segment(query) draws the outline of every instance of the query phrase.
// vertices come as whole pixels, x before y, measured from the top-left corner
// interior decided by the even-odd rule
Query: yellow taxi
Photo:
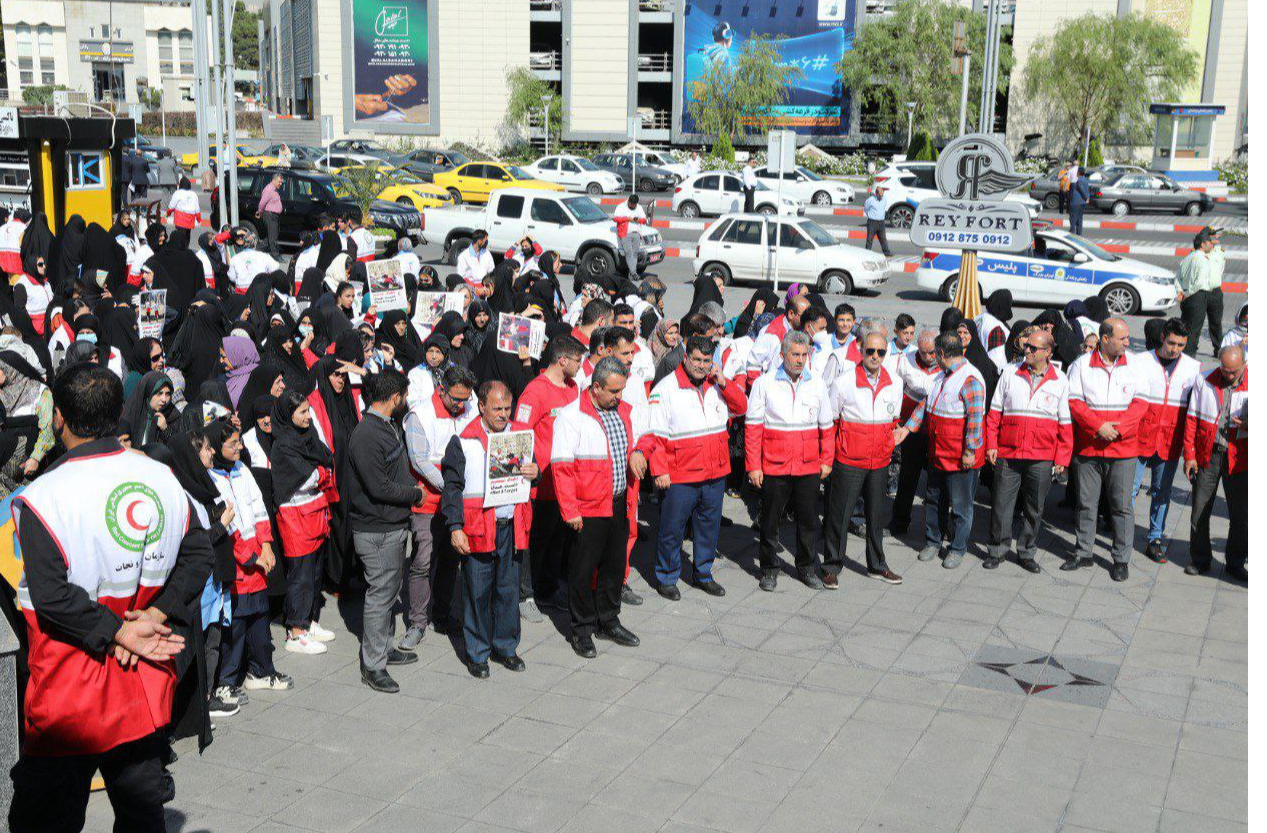
[[[555,191],[566,191],[562,185],[536,179],[518,166],[494,162],[470,162],[448,171],[434,173],[434,184],[446,190],[456,202],[486,203],[492,191],[510,187]]]
[[[413,175],[401,170],[393,170],[390,176],[384,177],[385,188],[378,194],[378,198],[412,206],[418,209],[444,207],[452,204],[453,198],[445,189],[424,181]]]
[[[261,155],[247,146],[239,145],[236,149],[236,157],[238,166],[255,167],[261,167],[276,166],[279,162],[278,157]],[[181,154],[180,161],[181,165],[186,168],[195,168],[199,163],[199,155],[197,151]],[[214,161],[217,157],[217,147],[212,145],[208,153]]]

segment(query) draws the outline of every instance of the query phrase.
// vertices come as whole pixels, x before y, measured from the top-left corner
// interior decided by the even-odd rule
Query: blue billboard
[[[791,83],[786,102],[773,108],[771,127],[811,136],[840,136],[848,132],[850,111],[848,95],[842,89],[835,66],[853,42],[856,0],[687,0],[685,7],[682,71],[681,133],[699,133],[688,110],[697,84],[709,66],[720,61],[728,64],[737,58],[747,41],[755,35],[771,37],[782,64],[797,66],[804,74]],[[753,133],[761,132],[754,118]]]

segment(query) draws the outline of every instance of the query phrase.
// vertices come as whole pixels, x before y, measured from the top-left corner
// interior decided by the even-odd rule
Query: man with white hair
[[[241,295],[246,293],[250,285],[257,276],[281,269],[280,264],[266,252],[259,250],[259,241],[256,233],[247,231],[244,235],[244,247],[233,255],[228,264],[228,276],[233,284],[235,293]]]
[[[402,237],[398,242],[397,253],[394,259],[401,264],[401,275],[412,275],[416,278],[420,273],[421,263],[419,257],[414,253],[412,241],[407,237]]]

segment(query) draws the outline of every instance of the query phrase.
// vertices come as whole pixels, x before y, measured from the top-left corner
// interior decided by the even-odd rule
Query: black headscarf
[[[384,313],[377,329],[377,343],[388,344],[393,348],[395,359],[407,372],[418,365],[422,359],[422,343],[413,327],[409,322],[404,310],[395,309]],[[397,334],[396,325],[402,322],[405,324],[405,332],[403,336]]]
[[[1010,364],[1018,361],[1024,357],[1024,347],[1017,347],[1017,342],[1022,333],[1027,329],[1033,326],[1029,321],[1022,319],[1018,319],[1012,324],[1010,333],[1004,347],[1005,360]]]
[[[316,263],[316,267],[324,274],[327,269],[336,256],[344,251],[343,241],[336,230],[326,230],[322,235]]]
[[[450,346],[448,357],[451,363],[466,367],[470,366],[476,354],[475,350],[468,344],[465,336],[460,347],[452,347],[452,339],[461,334],[466,334],[468,325],[460,312],[450,311],[443,314],[436,324],[432,334],[448,339]]]
[[[711,274],[702,273],[693,280],[693,296],[687,315],[698,312],[703,305],[710,302],[714,302],[724,307],[724,299]]]
[[[505,259],[494,268],[488,279],[492,285],[492,292],[488,299],[489,307],[495,312],[513,313],[514,309],[512,286],[514,279],[515,263],[509,259]]]
[[[138,339],[135,345],[129,350],[123,353],[123,358],[128,370],[143,375],[151,371],[152,367],[150,358],[154,345],[162,345],[157,339],[147,337]]]
[[[254,409],[255,401],[262,396],[270,394],[273,384],[279,376],[284,376],[282,370],[274,365],[261,363],[252,370],[246,382],[238,399],[237,413],[244,432],[248,431],[255,426],[255,414]]]
[[[136,311],[132,306],[125,305],[115,305],[103,311],[101,318],[102,330],[98,330],[99,340],[104,340],[104,344],[119,350],[122,355],[127,356],[135,349],[138,338]]]
[[[213,450],[213,456],[212,467],[222,471],[229,471],[236,467],[236,462],[228,460],[223,454],[223,447],[225,442],[232,434],[241,432],[230,421],[223,419],[216,419],[206,426],[204,433]]]
[[[23,233],[20,248],[20,256],[23,267],[28,275],[35,276],[34,265],[38,258],[44,258],[46,265],[46,276],[52,273],[52,264],[50,256],[54,238],[49,228],[47,218],[43,211],[35,214]]]
[[[353,332],[354,329],[348,316],[338,307],[332,294],[324,294],[311,309],[322,318],[326,335],[330,342],[335,342],[341,336],[348,332]]]
[[[1151,318],[1145,322],[1144,329],[1145,349],[1149,351],[1155,351],[1159,349],[1164,342],[1164,336],[1165,320],[1160,318]]]
[[[294,409],[286,409],[284,397],[274,402],[272,413],[272,477],[275,502],[280,505],[289,501],[317,467],[321,466],[333,472],[334,464],[333,456],[319,437],[316,428],[310,425],[307,429],[300,429],[292,423]]]
[[[489,327],[493,331],[485,340],[475,357],[470,367],[481,383],[494,380],[501,381],[509,387],[516,402],[528,384],[538,373],[538,362],[532,359],[527,366],[516,355],[497,349],[496,321]]]
[[[168,446],[172,454],[171,468],[179,483],[192,499],[207,509],[209,523],[216,523],[219,514],[214,512],[214,504],[221,499],[218,490],[200,459],[188,433],[181,433],[168,440]]]
[[[733,334],[734,338],[739,338],[750,335],[755,337],[756,333],[752,329],[753,322],[758,315],[757,308],[758,302],[764,302],[762,313],[776,308],[778,304],[778,295],[769,287],[761,287],[755,291],[737,318]]]
[[[987,407],[992,400],[993,394],[998,381],[998,371],[981,341],[975,322],[969,319],[963,318],[956,328],[966,327],[971,335],[971,342],[964,349],[964,358],[980,372],[985,382]]]
[[[439,277],[437,270],[432,265],[422,264],[417,277],[418,292],[435,292],[444,291],[444,287]]]
[[[1099,296],[1090,296],[1084,302],[1088,313],[1088,317],[1097,323],[1103,323],[1109,316],[1109,310],[1105,301]]]
[[[186,390],[197,390],[206,381],[219,374],[222,369],[220,350],[223,339],[227,334],[226,322],[217,301],[212,300],[191,308],[174,339],[169,356],[170,363],[183,372],[186,380]]]
[[[152,442],[163,440],[157,422],[157,413],[150,409],[149,400],[163,388],[173,389],[173,383],[166,373],[152,370],[145,373],[131,395],[125,403],[122,414],[132,428],[132,442],[134,447],[140,448]]]
[[[1071,365],[1081,354],[1081,344],[1082,338],[1080,328],[1075,332],[1062,314],[1053,309],[1047,309],[1040,313],[1033,322],[1035,326],[1052,325],[1055,342],[1054,356],[1067,371]]]
[[[473,354],[477,355],[488,335],[496,330],[496,323],[487,303],[480,299],[475,299],[468,307],[466,320],[468,325],[465,342],[470,345]],[[476,315],[479,311],[489,316],[482,328],[476,326]],[[547,313],[547,317],[550,318],[551,313]]]
[[[341,368],[338,359],[332,356],[323,356],[311,370],[316,390],[322,401],[331,422],[333,434],[332,442],[337,454],[342,458],[346,452],[348,439],[357,422],[356,408],[351,390],[351,380],[345,386],[342,394],[336,394],[329,380],[329,376]]]
[[[234,412],[227,385],[221,380],[206,380],[198,387],[196,397],[189,401],[179,420],[178,431],[184,433],[201,432],[210,421],[225,419]]]
[[[1012,306],[1013,302],[1012,293],[1006,289],[999,289],[990,294],[985,306],[987,311],[1006,325],[1011,320],[1013,313]]]
[[[75,214],[68,219],[56,241],[57,255],[55,262],[48,264],[48,272],[54,290],[60,293],[66,284],[79,277],[81,264],[83,260],[86,237],[86,225],[82,216]]]
[[[957,330],[959,325],[964,319],[962,311],[955,307],[948,307],[943,311],[940,322],[939,333],[953,332]]]
[[[282,373],[287,389],[295,390],[304,395],[311,391],[311,380],[299,344],[294,340],[298,335],[297,325],[289,328],[281,325],[275,325],[269,330],[261,356],[261,366],[275,367]],[[290,352],[285,348],[286,344],[290,344]]]
[[[301,276],[300,287],[297,298],[314,302],[325,292],[324,280],[325,274],[323,270],[315,267],[308,267]]]
[[[183,320],[190,305],[201,290],[206,288],[204,269],[201,262],[193,251],[169,239],[166,245],[156,251],[146,264],[154,271],[153,289],[167,289],[167,306],[179,312],[178,320]]]
[[[248,314],[245,324],[254,341],[258,344],[263,342],[271,325],[271,320],[275,299],[273,292],[273,278],[271,274],[261,273],[252,280],[244,297]]]
[[[301,342],[303,338],[299,328],[305,324],[311,325],[313,332],[313,339],[309,346],[310,351],[319,356],[325,353],[330,344],[324,316],[317,310],[310,308],[300,314],[295,326],[294,336]],[[306,366],[303,373],[309,373]]]

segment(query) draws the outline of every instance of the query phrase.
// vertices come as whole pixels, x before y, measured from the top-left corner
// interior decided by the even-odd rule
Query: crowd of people
[[[1185,352],[1191,334],[1182,319],[1150,319],[1145,351],[1131,353],[1128,327],[1094,298],[1018,321],[1006,290],[993,294],[976,320],[948,307],[935,329],[902,314],[890,321],[833,306],[806,286],[756,290],[741,310],[727,310],[720,282],[700,276],[682,317],[668,315],[659,278],[573,276],[567,296],[559,256],[526,237],[496,262],[481,232],[444,280],[401,239],[379,254],[355,217],[326,217],[284,268],[243,228],[200,233],[198,211],[173,197],[172,225],[137,229],[125,214],[108,230],[73,217],[55,237],[43,216],[20,211],[0,225],[0,409],[0,485],[12,498],[26,572],[17,591],[28,651],[24,750],[9,820],[15,832],[81,824],[92,770],[102,771],[123,830],[161,830],[171,738],[193,735],[210,742],[210,721],[234,716],[257,690],[288,690],[294,683],[273,664],[275,621],[285,651],[318,658],[337,632],[322,624],[328,592],[363,600],[359,624],[361,680],[377,692],[400,691],[389,669],[415,662],[428,630],[449,636],[473,677],[489,678],[491,664],[521,672],[520,623],[552,615],[578,656],[596,657],[596,640],[634,648],[640,640],[620,619],[623,607],[645,601],[629,586],[630,556],[642,536],[653,551],[647,582],[662,598],[680,600],[683,582],[712,597],[726,594],[713,571],[719,548],[726,494],[746,502],[755,520],[758,586],[773,592],[781,575],[780,524],[795,519],[794,576],[813,589],[838,589],[850,570],[849,535],[864,540],[858,574],[892,585],[904,581],[886,561],[885,538],[907,536],[921,479],[925,506],[920,561],[958,569],[967,556],[979,492],[990,489],[989,540],[980,566],[1041,571],[1039,544],[1051,485],[1061,482],[1075,518],[1076,546],[1058,559],[1061,571],[1090,567],[1101,515],[1108,520],[1114,581],[1128,578],[1135,498],[1146,475],[1152,510],[1144,555],[1164,564],[1172,481],[1180,465],[1193,481],[1191,575],[1211,569],[1210,514],[1221,482],[1231,518],[1226,571],[1246,579],[1248,326],[1230,332],[1211,372]],[[379,310],[367,281],[367,261],[396,258],[405,279],[406,308]],[[546,341],[539,357],[498,337],[503,314],[540,321]],[[144,289],[166,289],[168,312],[156,337],[139,336],[137,302]],[[416,316],[421,293],[456,292],[458,307],[433,320]],[[506,432],[526,432],[532,451],[507,460],[491,450]]]

